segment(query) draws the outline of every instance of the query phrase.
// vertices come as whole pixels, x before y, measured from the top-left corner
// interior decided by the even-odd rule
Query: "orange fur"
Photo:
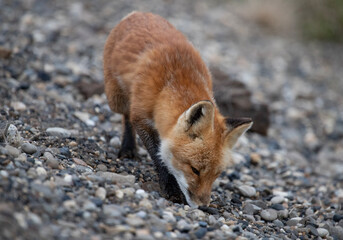
[[[168,142],[168,152],[172,153],[171,166],[177,171],[181,171],[187,181],[189,200],[195,204],[209,204],[212,184],[229,162],[223,158],[228,150],[228,137],[235,128],[226,125],[225,119],[219,112],[213,98],[211,76],[200,55],[182,33],[175,29],[171,24],[161,17],[150,13],[134,12],[123,19],[111,32],[106,43],[104,51],[104,66],[105,90],[110,108],[114,111],[130,117],[131,122],[141,135],[150,135],[154,129],[158,132],[159,138]],[[185,113],[199,102],[200,109],[197,113],[201,115],[200,120],[189,114],[198,121],[189,125],[190,120]],[[192,170],[192,166],[201,172],[198,177]],[[243,128],[247,129],[252,123],[244,123]],[[188,123],[189,127],[185,128]]]

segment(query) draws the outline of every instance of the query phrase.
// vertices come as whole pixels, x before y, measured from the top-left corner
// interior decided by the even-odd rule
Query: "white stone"
[[[329,233],[327,229],[323,228],[317,228],[318,235],[321,237],[326,237]]]
[[[121,190],[119,189],[115,191],[116,197],[120,199],[122,199],[124,196],[124,192]]]
[[[53,128],[48,128],[46,131],[49,136],[54,136],[62,138],[67,138],[71,136],[71,132],[68,130],[63,128],[57,127],[51,127]]]
[[[282,196],[276,196],[272,198],[271,201],[273,204],[280,204],[284,202],[285,200],[286,199]]]
[[[241,194],[246,197],[252,197],[256,195],[256,189],[253,187],[246,185],[241,185],[243,186],[239,186],[238,188]]]
[[[116,148],[119,148],[121,145],[121,141],[119,137],[115,136],[116,137],[111,138],[110,143],[110,145]]]
[[[68,184],[71,184],[72,182],[72,176],[70,174],[66,174],[64,177],[64,181]]]
[[[148,194],[142,189],[138,189],[136,192],[136,196],[142,198],[147,198],[148,196]]]
[[[4,178],[8,178],[9,175],[7,171],[3,170],[0,171],[0,176],[2,176]]]
[[[168,211],[163,211],[163,219],[164,219],[168,222],[172,223],[176,221],[176,219],[173,214],[172,212]]]
[[[146,208],[147,209],[152,209],[152,205],[150,201],[147,199],[145,198],[139,202],[139,206],[142,207]]]
[[[13,102],[11,103],[11,107],[12,107],[17,111],[21,111],[26,110],[26,105],[22,102],[18,101]]]
[[[135,189],[131,187],[127,188],[122,189],[122,191],[126,196],[131,197],[135,194]]]
[[[42,167],[37,167],[36,170],[38,176],[42,176],[46,177],[47,175],[47,174],[46,170]]]
[[[76,117],[87,125],[90,126],[94,126],[96,125],[94,121],[90,119],[91,115],[90,114],[86,112],[82,112],[76,111],[75,113],[74,111],[74,116]]]
[[[106,189],[102,187],[99,187],[96,191],[95,196],[101,199],[102,200],[104,200],[106,197],[106,193],[107,195]]]
[[[75,209],[77,206],[76,202],[74,201],[76,200],[67,200],[63,202],[63,206],[67,209]]]
[[[7,130],[6,137],[6,141],[10,144],[14,146],[19,146],[21,144],[22,140],[21,136],[17,128],[12,124],[10,124]]]

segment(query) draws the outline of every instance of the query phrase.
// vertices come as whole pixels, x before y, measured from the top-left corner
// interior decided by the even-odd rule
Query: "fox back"
[[[211,76],[200,55],[182,33],[177,30],[167,21],[161,17],[150,13],[133,12],[123,19],[112,31],[107,40],[104,51],[104,66],[105,90],[110,107],[113,111],[124,115],[142,139],[155,163],[158,173],[161,168],[159,164],[163,165],[176,180],[188,203],[193,206],[209,204],[212,185],[215,180],[226,167],[232,164],[230,151],[238,139],[252,124],[251,120],[246,118],[237,119],[225,118],[220,114],[213,97]]]

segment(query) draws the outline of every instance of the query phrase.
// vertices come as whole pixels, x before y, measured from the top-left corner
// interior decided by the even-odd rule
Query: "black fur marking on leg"
[[[118,158],[129,158],[131,159],[136,158],[137,154],[136,147],[135,132],[130,121],[128,116],[124,116],[123,118],[124,132],[123,138],[120,150],[118,154]]]
[[[154,163],[154,165],[159,177],[159,183],[161,191],[162,196],[174,202],[187,204],[186,200],[174,176],[170,174],[166,166],[162,162],[160,155],[159,157],[160,140],[158,132],[153,128],[147,124],[144,124],[144,121],[140,122],[136,122],[135,125],[138,134],[143,142],[149,153]]]

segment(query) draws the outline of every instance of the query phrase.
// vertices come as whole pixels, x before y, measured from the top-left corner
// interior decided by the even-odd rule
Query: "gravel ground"
[[[336,45],[303,43],[299,40],[267,34],[238,14],[223,1],[136,1],[52,1],[36,0],[28,1],[2,0],[0,4],[0,160],[0,239],[246,239],[343,239],[343,96],[343,46]],[[271,125],[267,137],[249,132],[240,142],[234,153],[236,165],[224,172],[214,185],[211,204],[208,208],[193,209],[186,205],[175,204],[159,196],[152,162],[139,141],[140,160],[116,160],[121,134],[121,117],[111,112],[101,89],[96,89],[102,81],[102,49],[109,30],[124,16],[132,10],[152,11],[165,17],[189,37],[209,65],[218,68],[232,78],[245,83],[252,92],[254,101],[267,103],[271,111]]]

